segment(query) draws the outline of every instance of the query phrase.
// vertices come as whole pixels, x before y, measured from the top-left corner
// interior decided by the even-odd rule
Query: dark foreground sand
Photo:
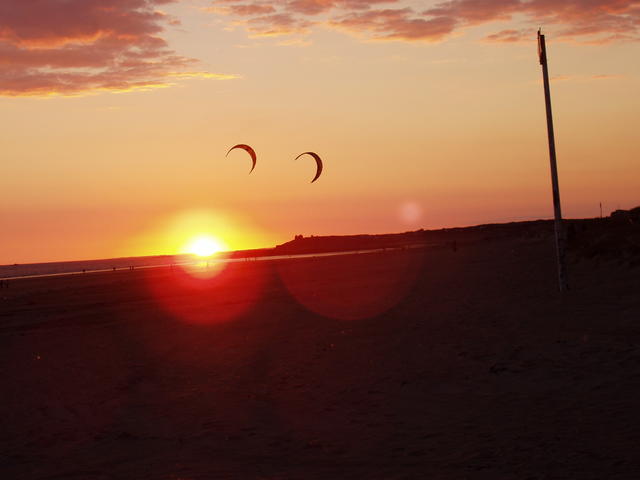
[[[563,299],[556,292],[552,238],[533,240],[513,238],[462,246],[457,252],[445,248],[282,262],[250,262],[233,265],[212,280],[192,280],[181,272],[164,269],[13,281],[9,290],[0,290],[0,478],[5,479],[466,479],[640,479],[640,267],[614,260],[574,259],[571,265],[573,291]]]

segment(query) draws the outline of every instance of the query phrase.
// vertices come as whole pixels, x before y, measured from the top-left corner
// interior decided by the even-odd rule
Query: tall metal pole
[[[540,62],[542,66],[546,107],[548,137],[553,195],[553,201],[555,217],[555,231],[558,269],[559,287],[561,293],[569,289],[566,264],[566,239],[562,217],[560,196],[556,156],[555,141],[552,112],[546,46],[545,37],[539,29],[538,34],[538,51]]]

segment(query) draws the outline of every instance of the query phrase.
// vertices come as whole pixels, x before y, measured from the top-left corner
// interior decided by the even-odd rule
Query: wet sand
[[[230,264],[215,277],[195,280],[177,269],[110,272],[53,278],[16,280],[0,292],[0,477],[10,479],[399,479],[624,479],[638,478],[640,426],[640,267],[613,259],[573,258],[570,267],[572,291],[563,298],[557,292],[552,237],[530,239],[513,237],[451,248],[436,248],[339,257]]]

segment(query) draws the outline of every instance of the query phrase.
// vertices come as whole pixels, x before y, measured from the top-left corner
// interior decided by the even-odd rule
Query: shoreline
[[[374,253],[406,249],[423,248],[429,248],[441,246],[434,244],[426,244],[424,245],[412,245],[404,247],[396,247],[347,251],[324,252],[305,254],[276,255],[268,256],[222,258],[206,257],[189,262],[183,262],[167,264],[149,265],[145,265],[122,267],[116,267],[96,269],[85,269],[85,271],[75,271],[41,274],[28,274],[10,277],[6,277],[0,276],[0,280],[18,280],[22,279],[56,277],[74,275],[84,275],[92,273],[97,273],[118,272],[136,270],[177,267],[210,265],[252,261],[274,261],[292,259],[313,258]],[[25,266],[38,265],[43,264],[24,264]]]

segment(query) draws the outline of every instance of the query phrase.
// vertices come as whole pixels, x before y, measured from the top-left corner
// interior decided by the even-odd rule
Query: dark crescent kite
[[[251,173],[254,169],[256,165],[257,157],[255,152],[253,148],[248,145],[244,144],[239,144],[234,146],[227,152],[226,157],[232,150],[237,149],[241,149],[246,151],[251,156],[252,162],[252,167],[249,173]]]
[[[312,183],[316,181],[320,176],[323,170],[323,163],[319,155],[313,152],[305,152],[301,154],[294,160],[296,160],[304,155],[308,155],[312,156],[315,160],[317,165],[317,171],[315,176],[311,182]]]

